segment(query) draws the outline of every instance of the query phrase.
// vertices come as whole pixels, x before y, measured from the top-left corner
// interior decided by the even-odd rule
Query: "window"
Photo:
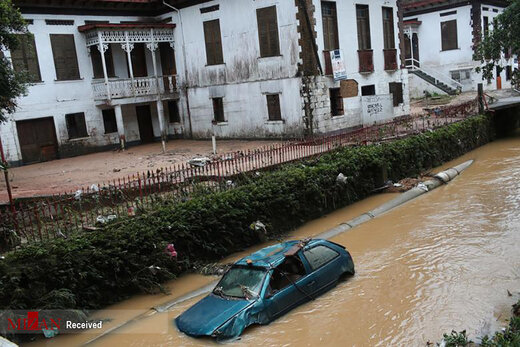
[[[181,121],[178,107],[178,102],[174,100],[170,101],[169,100],[167,104],[168,106],[169,118],[169,122],[172,123],[178,123]]]
[[[452,50],[458,48],[457,29],[457,20],[451,20],[449,21],[441,22],[441,33],[442,47],[442,51]]]
[[[382,7],[383,19],[383,25],[384,45],[384,49],[395,49],[394,26],[393,13],[393,9],[388,7]]]
[[[329,88],[330,97],[331,113],[332,117],[342,115],[344,114],[343,99],[340,92],[340,88],[331,88],[330,90]]]
[[[471,78],[471,70],[469,69],[465,70],[459,70],[451,71],[451,78],[456,81],[460,83],[467,83]]]
[[[358,50],[367,50],[371,49],[370,29],[369,16],[369,9],[368,5],[356,5],[357,26],[358,36]]]
[[[487,36],[489,31],[489,18],[488,16],[484,16],[483,19],[483,26],[484,36]]]
[[[266,274],[266,270],[262,268],[239,266],[234,266],[224,275],[215,288],[213,293],[219,295],[223,295],[231,297],[243,298],[252,297],[259,295]],[[247,290],[242,289],[247,287]]]
[[[361,87],[361,92],[362,96],[367,96],[374,95],[376,94],[375,89],[375,85],[366,85]]]
[[[118,132],[116,118],[114,109],[104,109],[106,110],[102,110],[103,122],[104,124],[105,134],[108,134]]]
[[[303,252],[305,257],[308,261],[312,269],[314,271],[340,255],[337,252],[325,246],[320,245],[310,249]]]
[[[74,35],[70,34],[51,34],[50,36],[56,74],[57,80],[75,80],[80,79],[80,77],[75,46]]]
[[[225,122],[223,104],[223,98],[219,97],[217,98],[212,98],[213,103],[214,121],[215,122]]]
[[[219,20],[217,19],[215,20],[207,21],[203,23],[204,29],[205,43],[206,49],[207,65],[215,65],[223,63],[223,57],[222,48],[220,27]]]
[[[79,113],[67,114],[65,116],[66,120],[66,124],[69,137],[69,139],[73,139],[77,138],[88,137],[87,129],[86,128],[85,117],[83,112]]]
[[[266,95],[268,111],[268,114],[269,120],[273,121],[277,121],[282,120],[281,113],[280,105],[279,94],[269,94],[271,95]]]
[[[93,69],[94,78],[104,78],[104,74],[102,60],[101,53],[98,48],[98,46],[91,46],[90,52]],[[108,44],[108,48],[105,52],[105,60],[107,72],[107,77],[115,77],[114,70],[113,60],[111,47]]]
[[[41,78],[39,66],[37,53],[35,43],[34,36],[30,34],[24,35],[16,35],[19,40],[19,46],[15,49],[11,51],[11,57],[14,70],[18,72],[22,71],[26,71],[29,73],[31,82],[36,82],[41,81]]]
[[[393,82],[389,83],[389,91],[393,96],[393,105],[394,107],[399,106],[399,104],[403,103],[403,94],[402,83],[398,82]]]
[[[324,50],[329,51],[339,49],[337,18],[336,3],[327,1],[321,1],[322,17],[323,24],[324,46]]]
[[[303,277],[306,273],[305,268],[302,262],[298,256],[287,256],[284,262],[275,268],[271,277],[269,283],[267,290],[266,296],[270,296],[282,290],[298,280]]]
[[[507,81],[511,80],[512,76],[512,67],[513,66],[509,65],[505,67],[506,75],[506,81]]]
[[[268,57],[280,55],[279,41],[278,30],[276,6],[269,7],[257,9],[257,18],[259,38],[260,48],[260,57]]]

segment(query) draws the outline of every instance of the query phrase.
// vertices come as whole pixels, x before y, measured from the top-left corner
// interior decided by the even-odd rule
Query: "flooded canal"
[[[332,239],[346,246],[353,256],[356,266],[356,275],[321,297],[298,308],[267,326],[260,326],[247,329],[240,340],[232,344],[238,346],[254,345],[273,346],[348,345],[357,346],[425,346],[427,341],[438,342],[444,332],[466,329],[473,339],[503,326],[511,305],[519,298],[520,282],[520,136],[490,143],[442,167],[450,167],[469,159],[475,159],[475,163],[452,182],[418,198],[386,214]],[[172,322],[175,317],[197,301],[199,297],[183,303],[166,313],[149,312],[148,316],[113,332],[94,342],[93,346],[114,346],[118,345],[139,346],[151,345],[194,346],[214,344],[210,339],[193,339],[177,331]],[[289,238],[299,238],[318,234],[393,198],[393,194],[382,194],[368,199],[308,224],[292,233]],[[171,283],[172,295],[168,296],[143,296],[115,305],[109,309],[131,313],[146,312],[146,308],[162,303],[213,280],[215,278],[190,275]],[[99,332],[87,332],[79,335],[61,336],[50,340],[40,341],[36,345],[61,346],[80,345],[96,337]],[[104,325],[109,329],[128,318],[123,315]],[[99,311],[98,316],[109,316],[111,311]],[[238,254],[227,260],[237,259]]]

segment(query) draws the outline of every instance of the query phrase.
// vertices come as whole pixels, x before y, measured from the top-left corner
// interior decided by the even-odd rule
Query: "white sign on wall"
[[[342,53],[340,49],[337,49],[330,52],[331,63],[332,67],[333,75],[335,81],[347,79],[347,77],[346,68],[343,60]]]
[[[369,126],[375,123],[381,123],[392,120],[394,116],[393,99],[392,94],[382,94],[384,95],[362,96],[363,120],[363,126]]]

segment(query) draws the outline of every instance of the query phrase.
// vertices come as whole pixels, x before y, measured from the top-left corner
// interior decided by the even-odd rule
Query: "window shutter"
[[[384,7],[383,8],[383,14],[384,48],[387,49],[394,49],[395,47],[394,33],[393,12],[392,8]]]
[[[441,22],[441,38],[442,50],[450,50],[458,48],[457,27],[457,20],[450,20],[452,21]]]
[[[68,34],[50,34],[53,55],[56,72],[57,80],[73,80],[80,79],[79,69],[78,66],[75,46],[74,35]]]
[[[15,71],[27,71],[30,76],[30,81],[35,82],[41,81],[41,77],[40,72],[37,54],[34,38],[30,33],[25,35],[18,35],[19,45],[17,49],[11,51],[11,56],[13,67]]]
[[[281,120],[281,112],[280,105],[279,94],[271,94],[273,95],[268,95],[266,96],[268,109],[268,114],[269,120]]]
[[[326,2],[324,1],[321,3],[322,9],[323,31],[324,35],[324,48],[329,51],[332,50],[339,49],[339,45],[337,23],[337,19],[336,4],[333,2]]]
[[[371,49],[370,29],[369,18],[369,9],[368,5],[356,5],[357,24],[358,36],[358,50],[366,50]]]
[[[260,52],[260,56],[263,57],[275,56],[280,54],[279,43],[278,28],[277,19],[276,6],[271,6],[269,7],[257,9],[257,18],[259,37]]]
[[[207,63],[208,65],[212,65],[219,64],[223,63],[223,58],[221,36],[219,20],[215,20],[207,21],[203,23],[206,49]]]

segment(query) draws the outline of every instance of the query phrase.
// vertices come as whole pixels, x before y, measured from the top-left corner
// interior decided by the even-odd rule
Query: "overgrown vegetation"
[[[480,343],[475,343],[467,338],[466,331],[457,332],[452,330],[451,334],[444,334],[443,339],[445,347],[463,347],[470,346],[493,347],[516,347],[520,346],[520,300],[513,307],[513,315],[510,320],[508,326],[502,331],[497,332],[491,336],[486,335],[481,339]]]
[[[20,11],[13,6],[11,0],[2,0],[0,3],[0,123],[6,120],[6,115],[14,112],[17,105],[17,98],[26,92],[26,88],[30,80],[28,74],[24,71],[14,71],[8,59],[3,55],[2,51],[16,49],[21,43],[19,39],[20,34],[27,34],[27,25],[21,15]]]
[[[95,309],[120,300],[138,292],[152,292],[161,290],[160,284],[190,268],[195,263],[214,261],[259,242],[262,236],[250,228],[252,222],[259,220],[266,224],[267,236],[272,236],[289,231],[307,221],[368,196],[385,170],[393,181],[416,175],[488,142],[492,136],[492,120],[486,116],[477,116],[438,130],[385,144],[338,149],[312,161],[287,165],[273,172],[266,172],[249,182],[229,191],[201,195],[182,203],[175,203],[165,200],[152,211],[108,225],[104,230],[33,244],[6,255],[5,259],[0,261],[0,309],[30,309],[34,308],[75,309]],[[171,258],[164,250],[172,242],[178,253],[178,258]],[[346,184],[335,181],[340,172],[348,178]]]
[[[504,68],[502,65],[502,59],[504,55],[518,54],[520,51],[520,0],[511,0],[507,8],[490,23],[490,29],[483,29],[484,35],[483,39],[479,44],[475,53],[474,59],[481,62],[481,66],[477,68],[477,72],[482,71],[482,78],[488,81],[492,81],[495,68],[499,74]],[[517,69],[512,72],[513,84],[519,86],[520,74]]]

